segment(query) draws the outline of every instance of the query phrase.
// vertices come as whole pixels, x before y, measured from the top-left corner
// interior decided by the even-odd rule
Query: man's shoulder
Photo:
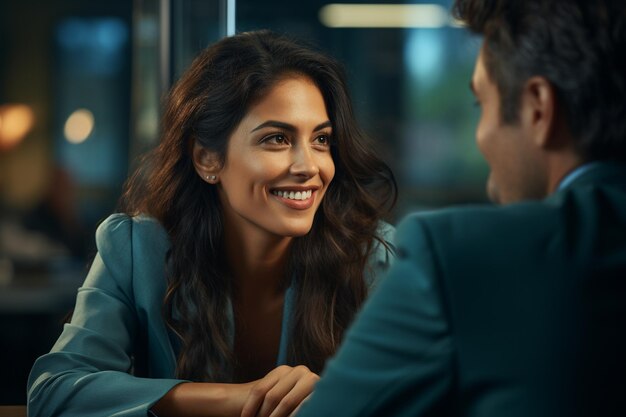
[[[517,231],[528,232],[535,228],[548,229],[557,226],[557,222],[551,220],[559,217],[561,205],[546,201],[538,201],[513,204],[505,206],[481,205],[471,205],[428,211],[415,212],[408,215],[400,222],[396,233],[398,239],[404,239],[413,234],[418,233],[427,234],[430,239],[438,240],[446,237],[461,241],[473,241],[479,237],[499,237],[506,236],[510,237]]]
[[[535,267],[544,270],[567,270],[572,273],[579,273],[594,264],[607,253],[616,250],[623,250],[626,225],[626,192],[623,188],[603,182],[580,184],[558,192],[543,200],[519,203],[503,206],[477,205],[414,213],[408,216],[398,225],[395,242],[399,249],[411,253],[420,260],[424,257],[435,259],[448,270],[458,273],[462,269],[485,270],[510,273],[514,270],[520,273],[530,272]]]

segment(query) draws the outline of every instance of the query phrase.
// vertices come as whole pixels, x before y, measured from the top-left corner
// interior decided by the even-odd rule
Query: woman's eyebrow
[[[259,125],[249,132],[251,133],[266,127],[273,127],[280,128],[285,130],[292,131],[292,132],[298,130],[293,125],[286,123],[278,121],[273,120],[269,120]]]
[[[328,127],[331,127],[332,129],[332,125],[330,121],[326,121],[318,125],[314,128],[314,131],[318,131]]]
[[[274,120],[269,120],[264,122],[253,129],[249,132],[251,133],[266,127],[273,127],[283,129],[288,131],[293,132],[297,131],[297,128],[291,124]],[[312,131],[318,131],[328,127],[332,127],[331,121],[326,121],[316,126]]]

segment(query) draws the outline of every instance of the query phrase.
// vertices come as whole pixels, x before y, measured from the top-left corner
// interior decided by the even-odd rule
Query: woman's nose
[[[309,146],[303,145],[305,146],[298,146],[293,148],[292,155],[293,159],[290,168],[290,173],[293,175],[307,177],[307,178],[312,177],[319,173],[319,166],[313,153],[314,151]]]

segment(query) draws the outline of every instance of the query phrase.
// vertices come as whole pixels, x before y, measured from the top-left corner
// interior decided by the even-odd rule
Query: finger
[[[298,374],[292,371],[288,374],[284,375],[265,395],[255,417],[268,417],[272,412],[280,403],[286,395],[291,391],[298,381]]]
[[[241,417],[255,417],[263,403],[266,395],[281,379],[286,374],[290,372],[291,368],[286,366],[282,366],[276,368],[268,373],[268,374],[253,385],[247,398],[244,403],[241,414]]]
[[[294,410],[300,406],[306,398],[310,396],[319,377],[312,373],[311,374],[304,376],[297,383],[290,392],[286,394],[270,415],[270,417],[286,417],[294,412]]]
[[[296,368],[278,383],[266,394],[265,399],[258,413],[258,417],[286,417],[312,392],[313,388],[319,377],[304,366],[299,369]]]
[[[312,393],[302,400],[302,401],[289,415],[289,417],[294,417],[297,415],[301,408],[303,404],[305,404],[310,398],[312,394]]]
[[[287,394],[270,415],[269,417],[286,417],[295,414],[296,410],[309,398],[313,391],[315,385],[320,378],[316,375],[312,373],[301,378],[291,391]]]

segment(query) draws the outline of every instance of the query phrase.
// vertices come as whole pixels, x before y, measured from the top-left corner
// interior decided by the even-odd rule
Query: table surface
[[[0,405],[0,417],[26,417],[27,415],[27,410],[26,406],[6,406]]]

